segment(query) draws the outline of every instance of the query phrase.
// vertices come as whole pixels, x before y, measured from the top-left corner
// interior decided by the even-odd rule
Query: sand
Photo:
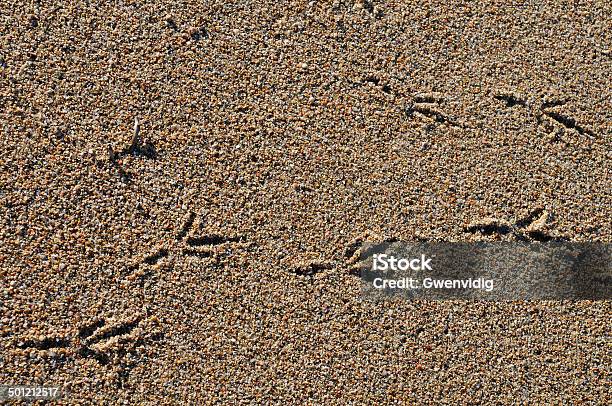
[[[425,3],[373,1],[340,2],[205,2],[189,1],[51,2],[0,2],[0,383],[60,385],[65,393],[61,403],[132,404],[220,403],[349,404],[529,403],[606,404],[610,402],[610,302],[370,302],[361,300],[361,282],[351,271],[349,257],[355,240],[375,235],[406,240],[464,241],[513,239],[513,234],[496,232],[496,226],[526,221],[540,236],[561,236],[572,241],[611,241],[611,217],[612,7],[609,2],[432,2]]]

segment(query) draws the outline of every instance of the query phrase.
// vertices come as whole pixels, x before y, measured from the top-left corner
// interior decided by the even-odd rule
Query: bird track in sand
[[[125,278],[129,281],[139,278],[143,279],[152,275],[152,273],[160,269],[170,269],[175,261],[181,256],[194,257],[204,259],[213,259],[219,248],[222,249],[228,245],[235,246],[239,246],[243,243],[244,238],[240,236],[229,236],[213,232],[211,233],[199,234],[195,232],[197,216],[195,212],[190,211],[184,218],[174,239],[169,240],[160,244],[148,254],[140,254],[128,265],[128,269],[132,272]]]
[[[567,237],[560,235],[550,228],[551,214],[543,208],[539,207],[530,211],[513,223],[503,220],[488,217],[475,221],[464,227],[464,231],[473,234],[481,234],[486,236],[499,235],[511,235],[516,241],[531,242],[543,242],[566,241]],[[368,257],[383,246],[388,246],[401,240],[395,237],[384,237],[371,233],[366,233],[352,240],[346,247],[344,255],[346,264],[350,266],[349,275],[360,276],[361,268],[356,265],[362,259]],[[320,260],[301,261],[290,268],[291,273],[301,277],[313,277],[322,272],[336,267],[333,262]],[[422,242],[427,241],[419,238],[417,241]]]
[[[542,101],[538,108],[534,110],[538,123],[541,123],[541,117],[545,116],[553,123],[558,126],[562,126],[565,130],[575,130],[578,134],[593,137],[596,135],[592,130],[577,122],[577,120],[557,109],[567,104],[566,100],[555,99],[547,101]],[[500,92],[493,96],[497,100],[505,103],[505,107],[512,108],[516,106],[529,109],[533,107],[527,99],[520,96],[513,92]]]
[[[412,101],[405,109],[406,116],[410,119],[417,117],[425,118],[431,120],[436,123],[445,125],[456,128],[464,128],[465,124],[457,121],[440,109],[440,105],[445,99],[445,97],[436,93],[418,93],[412,97]]]
[[[521,218],[513,224],[504,220],[489,217],[472,222],[463,229],[467,232],[475,234],[477,233],[488,236],[493,235],[510,235],[515,239],[519,241],[535,241],[539,242],[560,241],[568,240],[567,238],[557,234],[548,229],[549,223],[551,216],[544,208],[538,208],[528,213],[525,217]]]
[[[70,334],[66,335],[56,334],[50,334],[38,337],[22,337],[15,345],[16,350],[36,350],[42,357],[56,359],[85,358],[93,358],[101,365],[106,365],[110,363],[114,355],[120,358],[137,346],[151,344],[149,342],[161,340],[161,332],[158,327],[158,320],[154,317],[146,317],[142,314],[117,320],[112,319],[96,318],[89,322],[83,324]]]

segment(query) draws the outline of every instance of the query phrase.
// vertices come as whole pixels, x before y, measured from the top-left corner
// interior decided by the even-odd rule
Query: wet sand
[[[505,2],[412,5],[399,2],[129,2],[117,4],[0,2],[0,12],[0,383],[61,385],[66,393],[63,403],[283,403],[578,403],[609,404],[610,302],[363,302],[360,279],[351,273],[350,254],[362,238],[440,241],[512,240],[513,234],[500,232],[500,224],[522,224],[534,239],[563,237],[571,241],[611,241],[611,197],[612,63],[610,59],[612,8],[607,1],[509,5]]]

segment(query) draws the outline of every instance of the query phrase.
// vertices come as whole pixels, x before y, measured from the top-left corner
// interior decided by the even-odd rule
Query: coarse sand
[[[59,385],[64,392],[62,404],[237,404],[454,404],[458,403],[611,404],[610,301],[553,302],[363,301],[360,280],[352,273],[349,257],[362,240],[374,238],[435,241],[511,240],[514,234],[499,232],[506,225],[521,224],[535,241],[561,236],[571,241],[611,242],[612,4],[608,1],[269,1],[0,1],[0,384]]]

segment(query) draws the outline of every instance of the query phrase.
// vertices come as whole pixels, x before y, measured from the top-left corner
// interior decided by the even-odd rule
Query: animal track
[[[542,110],[544,110],[555,107],[562,106],[566,104],[566,101],[557,99],[553,99],[553,100],[543,102],[540,108]]]
[[[196,214],[194,212],[190,211],[186,219],[181,227],[179,232],[177,236],[177,240],[181,240],[186,237],[187,234],[192,227],[196,218]]]
[[[440,95],[433,93],[419,93],[414,96],[414,102],[417,103],[438,103],[442,101],[443,101],[443,97]]]
[[[444,115],[441,111],[436,108],[434,104],[416,104],[412,106],[412,111],[420,113],[440,123],[445,123],[449,121],[448,117]]]
[[[96,329],[92,330],[91,334],[87,336],[80,336],[85,342],[89,346],[111,338],[130,334],[138,325],[142,319],[142,316],[138,316],[133,319],[121,322],[112,325],[108,325],[102,320],[101,326]]]
[[[540,217],[541,217],[545,210],[542,208],[536,208],[528,213],[526,216],[518,220],[515,224],[516,228],[523,228],[527,227],[535,221]]]
[[[558,99],[551,99],[553,100],[543,101],[540,106],[536,111],[536,117],[538,118],[538,122],[541,123],[541,116],[544,115],[553,121],[557,124],[562,126],[566,129],[574,130],[581,135],[595,136],[594,132],[580,124],[573,118],[562,113],[562,112],[551,110],[565,105],[567,101]],[[518,105],[526,108],[530,108],[529,104],[526,100],[515,94],[510,92],[503,92],[492,96],[497,100],[505,102],[507,107],[511,108]]]
[[[381,82],[380,78],[376,76],[371,75],[366,77],[366,78],[361,81],[364,83],[371,83],[378,87],[379,85],[381,90],[385,93],[390,94],[392,93],[392,89],[388,83],[383,83],[381,87]]]
[[[197,41],[201,40],[202,38],[206,39],[210,39],[210,34],[206,27],[193,27],[189,29],[187,33],[192,40]]]
[[[553,120],[567,129],[573,129],[581,135],[585,135],[594,136],[595,134],[590,130],[577,123],[575,119],[564,114],[558,111],[550,110],[559,107],[563,106],[567,103],[563,100],[551,100],[543,102],[540,108],[541,114],[546,116]]]
[[[222,244],[228,242],[239,242],[241,238],[235,237],[227,237],[215,234],[205,236],[197,237],[191,237],[187,238],[186,242],[189,246],[193,247],[197,247],[207,245],[217,245]]]
[[[214,252],[209,250],[195,249],[183,249],[182,253],[187,256],[191,256],[196,257],[203,258],[203,259],[212,257],[214,254]]]
[[[145,343],[147,340],[156,341],[161,337],[153,318],[145,319],[143,315],[138,315],[134,317],[113,322],[102,319],[96,320],[92,323],[84,326],[79,329],[78,339],[74,343],[76,352],[79,356],[94,359],[102,365],[108,364],[111,360],[113,353],[119,357],[134,347]]]
[[[143,262],[146,264],[150,265],[154,265],[158,263],[161,259],[167,257],[168,255],[168,250],[164,248],[161,248],[154,253],[144,258]]]
[[[348,258],[348,263],[357,263],[359,260],[372,254],[372,250],[375,246],[390,245],[400,240],[394,237],[383,237],[370,232],[366,232],[355,239],[346,247],[345,253],[345,257]],[[367,242],[374,242],[376,245],[368,245]]]
[[[181,252],[183,255],[200,257],[201,258],[208,258],[213,256],[214,252],[212,249],[215,246],[221,246],[227,243],[238,243],[242,241],[242,238],[238,236],[225,236],[217,233],[213,233],[204,235],[195,235],[189,232],[194,228],[195,216],[191,212],[187,219],[177,237],[177,239],[187,245],[182,247]]]
[[[347,264],[351,265],[348,274],[359,277],[362,271],[362,267],[358,263],[376,252],[372,250],[379,249],[382,247],[386,248],[400,239],[393,237],[384,237],[368,231],[358,236],[346,246],[344,255],[347,260]]]
[[[466,231],[472,233],[480,232],[481,234],[486,235],[500,234],[503,235],[508,234],[514,231],[514,229],[512,225],[506,222],[493,218],[485,218],[471,223],[466,227]]]
[[[334,267],[331,263],[319,261],[311,261],[304,263],[300,264],[293,269],[293,273],[300,276],[305,276],[312,277],[321,272],[325,270],[331,269]]]
[[[119,368],[119,374],[116,385],[121,387],[129,375],[131,367],[130,361],[125,361],[124,356],[129,353],[135,354],[136,347],[160,340],[163,336],[162,332],[157,328],[157,322],[155,318],[145,318],[141,315],[116,322],[107,322],[102,319],[80,329],[79,339],[76,343],[75,353],[80,357],[94,359],[102,366],[112,364]]]
[[[55,358],[83,357],[95,359],[101,365],[106,365],[114,358],[120,358],[124,354],[130,351],[136,346],[145,344],[151,341],[158,341],[161,337],[161,332],[158,328],[157,319],[153,317],[145,318],[142,314],[131,318],[112,322],[100,318],[82,326],[70,337],[61,337],[51,336],[35,338],[27,338],[14,346],[19,350],[33,349],[41,352],[47,356]]]
[[[526,217],[520,219],[514,224],[501,220],[493,218],[486,218],[474,222],[465,227],[465,231],[471,233],[479,233],[485,235],[495,235],[493,234],[504,235],[511,234],[514,238],[520,241],[537,241],[541,242],[556,241],[562,241],[568,239],[562,236],[556,235],[549,230],[548,223],[551,217],[547,211],[541,208],[539,208],[529,213]]]
[[[502,101],[506,103],[506,107],[513,107],[517,105],[524,107],[525,107],[527,106],[527,102],[513,94],[507,93],[502,93],[497,95],[493,96],[497,100]]]
[[[464,228],[465,232],[487,235],[510,235],[518,241],[531,242],[566,241],[567,238],[551,230],[549,224],[552,217],[544,208],[537,208],[518,220],[513,224],[503,220],[492,218],[484,218],[471,223]],[[360,276],[363,269],[363,260],[378,252],[386,250],[400,239],[393,237],[384,237],[367,231],[353,240],[345,248],[344,256],[348,265],[350,265],[349,274],[356,276]],[[327,269],[333,269],[333,263],[316,260],[304,261],[290,267],[293,274],[311,277]],[[427,242],[424,238],[417,238],[416,241]]]
[[[97,319],[99,320],[96,320],[92,323],[81,327],[79,330],[78,336],[83,339],[84,339],[92,335],[98,329],[104,326],[106,322],[102,319]]]
[[[148,255],[140,255],[127,267],[131,272],[126,278],[129,282],[137,279],[142,280],[153,275],[161,269],[170,269],[177,258],[184,256],[196,257],[203,259],[209,259],[214,257],[218,251],[217,247],[225,247],[226,244],[238,244],[242,242],[243,238],[239,236],[227,236],[217,233],[213,233],[201,235],[195,233],[192,231],[200,226],[196,223],[197,217],[194,212],[189,212],[185,217],[182,224],[179,228],[175,238],[160,245]]]
[[[582,135],[587,135],[592,136],[596,135],[590,130],[585,128],[577,123],[575,119],[557,112],[551,111],[543,111],[543,113],[563,126],[568,129],[573,129]]]
[[[455,127],[461,127],[461,125],[453,120],[439,109],[439,103],[443,99],[434,94],[419,94],[414,96],[413,103],[408,106],[405,111],[408,118],[413,118],[416,112],[418,115],[426,117],[438,123],[445,124]]]
[[[48,350],[56,348],[66,348],[70,345],[70,341],[64,338],[54,337],[45,337],[41,339],[29,339],[25,341],[21,342],[17,344],[17,348],[23,349],[30,348],[41,350]]]

